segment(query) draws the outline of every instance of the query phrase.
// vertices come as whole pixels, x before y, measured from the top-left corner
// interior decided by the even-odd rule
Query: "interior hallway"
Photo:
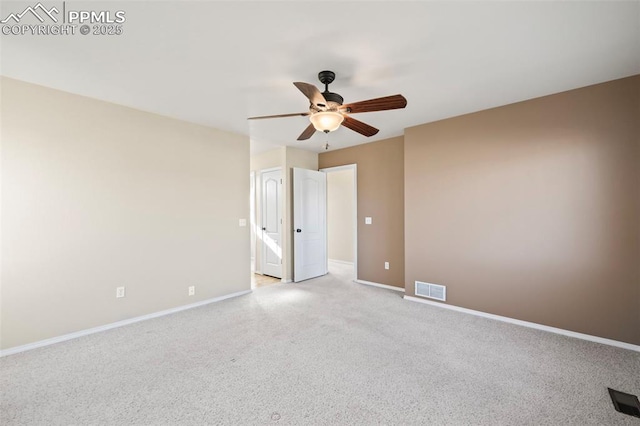
[[[267,286],[275,284],[281,283],[281,279],[273,277],[267,275],[263,275],[255,273],[252,273],[251,278],[251,288],[253,289]]]

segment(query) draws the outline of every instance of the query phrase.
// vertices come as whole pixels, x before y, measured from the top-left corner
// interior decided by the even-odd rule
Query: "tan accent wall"
[[[351,263],[354,263],[355,235],[355,230],[354,215],[355,211],[354,190],[354,169],[336,171],[327,173],[327,233],[328,259]]]
[[[1,347],[5,349],[195,302],[250,289],[249,227],[239,227],[238,218],[249,218],[249,139],[245,137],[2,77],[1,114],[2,163],[1,282]],[[115,299],[115,288],[126,286],[126,298]],[[196,285],[196,295],[188,297],[187,286]]]
[[[406,294],[414,295],[414,281],[419,280],[446,285],[449,304],[631,343],[640,344],[640,75],[406,129],[405,135],[405,213]]]
[[[404,174],[403,137],[397,137],[380,141],[334,151],[324,152],[319,155],[319,167],[326,168],[357,163],[357,206],[358,222],[357,227],[358,279],[404,288]],[[365,225],[366,216],[372,217],[372,225]],[[384,261],[390,262],[390,270],[384,270]]]

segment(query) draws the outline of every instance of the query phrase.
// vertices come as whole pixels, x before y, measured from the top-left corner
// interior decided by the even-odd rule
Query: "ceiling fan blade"
[[[377,129],[365,123],[348,116],[344,116],[344,120],[341,125],[348,128],[365,136],[370,137],[378,133],[380,129]]]
[[[316,130],[312,123],[302,132],[302,134],[296,139],[299,140],[306,140],[308,139],[314,134]]]
[[[300,113],[282,114],[278,115],[260,116],[253,117],[249,117],[248,120],[260,119],[279,118],[283,117],[304,116],[308,116],[310,112],[302,112]]]
[[[324,97],[316,86],[307,83],[301,82],[294,82],[293,84],[308,98],[313,105],[320,107],[326,107],[327,102]]]
[[[407,104],[407,100],[400,94],[390,96],[346,104],[341,106],[340,110],[351,114],[355,113],[370,112],[388,110],[405,108]]]

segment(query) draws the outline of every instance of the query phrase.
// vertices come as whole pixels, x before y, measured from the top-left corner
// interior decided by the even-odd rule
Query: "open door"
[[[293,196],[294,272],[293,281],[297,282],[327,274],[327,249],[326,220],[326,173],[305,169],[293,168]]]

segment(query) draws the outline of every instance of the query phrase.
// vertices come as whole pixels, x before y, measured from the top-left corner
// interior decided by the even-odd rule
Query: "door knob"
[[[297,234],[298,233],[301,233],[303,231],[300,229],[296,229]]]
[[[266,231],[266,227],[263,227],[262,230],[265,231]]]

